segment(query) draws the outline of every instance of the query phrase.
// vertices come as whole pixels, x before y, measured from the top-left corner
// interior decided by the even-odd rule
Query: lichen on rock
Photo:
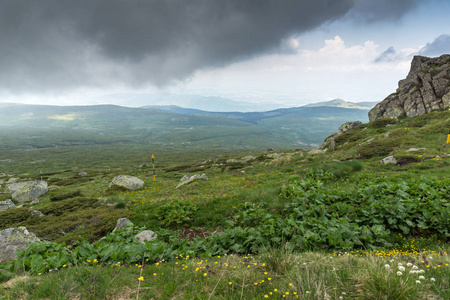
[[[19,227],[10,228],[0,231],[0,261],[3,261],[13,259],[18,256],[16,255],[17,250],[22,250],[27,248],[29,243],[33,243],[40,240],[36,235],[28,231],[26,227],[21,226]]]
[[[115,177],[114,177],[110,185],[110,187],[116,185],[116,186],[120,186],[132,191],[139,190],[143,188],[145,184],[142,180],[136,177],[131,176],[127,175],[120,175]]]

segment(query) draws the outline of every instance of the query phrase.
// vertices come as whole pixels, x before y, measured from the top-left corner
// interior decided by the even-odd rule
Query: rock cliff
[[[450,55],[446,54],[436,58],[431,58],[420,56],[414,56],[409,73],[404,80],[399,81],[399,86],[396,91],[374,107],[369,113],[369,121],[371,122],[380,118],[397,118],[404,115],[411,117],[422,115],[435,110],[450,108]]]

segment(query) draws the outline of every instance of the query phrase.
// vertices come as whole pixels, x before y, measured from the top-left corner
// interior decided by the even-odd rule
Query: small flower
[[[435,282],[437,280],[434,278],[430,278],[430,281]]]
[[[384,266],[387,270],[388,268],[389,270],[390,266],[389,264],[385,264]]]
[[[400,271],[398,271],[397,274],[398,276],[402,276],[404,274]]]
[[[137,279],[140,281],[144,281],[144,277],[142,276]]]
[[[228,282],[229,285],[232,285],[232,282]]]
[[[263,297],[265,298],[268,298],[269,296],[267,294]]]
[[[425,277],[421,275],[420,277],[419,275],[419,280],[425,280]]]
[[[399,266],[398,269],[403,272],[405,271],[405,267],[401,266]]]
[[[270,281],[272,279],[270,278],[266,278]]]
[[[61,267],[65,268],[67,266],[65,264]]]
[[[409,267],[413,266],[412,265],[412,263],[408,262],[407,265]]]
[[[292,287],[294,285],[292,283],[288,283],[290,284],[288,285]]]
[[[207,273],[204,273],[203,276],[206,277],[207,275]]]
[[[419,284],[421,283],[420,280],[416,280],[416,283]]]

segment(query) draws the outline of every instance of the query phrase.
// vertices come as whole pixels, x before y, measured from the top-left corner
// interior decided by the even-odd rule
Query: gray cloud
[[[419,52],[420,55],[429,56],[439,56],[443,54],[450,54],[450,35],[441,35],[432,42],[427,44],[424,48],[422,48]]]
[[[390,62],[394,61],[398,59],[398,55],[395,50],[394,47],[390,47],[382,53],[380,55],[378,58],[376,58],[374,62],[378,63],[385,62]]]
[[[80,87],[102,87],[114,85],[140,86],[146,84],[163,85],[187,78],[197,70],[210,67],[218,67],[276,50],[283,38],[309,30],[328,22],[344,17],[371,22],[383,19],[396,19],[418,1],[402,0],[286,0],[282,1],[264,0],[126,0],[2,0],[0,4],[0,89],[18,93],[23,92],[62,91]]]

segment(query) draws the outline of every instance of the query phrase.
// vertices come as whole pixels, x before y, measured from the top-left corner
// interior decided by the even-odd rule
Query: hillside
[[[0,291],[6,296],[18,295],[45,298],[57,295],[62,298],[156,298],[160,299],[187,298],[239,299],[243,295],[257,299],[280,296],[308,299],[311,293],[321,299],[326,294],[333,298],[414,299],[430,298],[447,299],[450,295],[449,239],[450,191],[450,157],[446,142],[450,117],[450,110],[433,112],[416,118],[382,119],[362,125],[339,136],[335,147],[321,154],[316,151],[298,150],[217,156],[201,153],[191,162],[173,159],[162,166],[160,161],[171,152],[156,153],[156,180],[153,181],[150,155],[140,162],[148,164],[137,168],[128,152],[116,157],[130,164],[128,168],[105,168],[105,163],[85,157],[91,164],[82,177],[78,168],[70,166],[63,170],[38,172],[24,160],[17,160],[14,164],[20,172],[1,174],[3,184],[15,177],[20,182],[34,178],[47,181],[52,190],[40,197],[38,203],[23,203],[22,207],[1,212],[2,229],[22,225],[44,240],[51,240],[22,253],[13,265],[4,264],[0,279],[4,281],[26,271],[33,280],[23,279],[23,283],[10,286]],[[132,191],[109,187],[112,178],[120,173],[135,176],[145,181],[145,189]],[[159,234],[157,239],[144,245],[133,239],[133,235],[142,230],[142,226]],[[198,180],[176,188],[184,174],[207,174],[208,180]],[[111,233],[119,217],[128,217],[135,225],[123,231]],[[52,153],[52,159],[72,160],[71,153]],[[398,163],[381,163],[382,159],[391,155]],[[42,217],[30,214],[31,207],[43,213]],[[9,194],[0,194],[0,200],[8,200]]]

